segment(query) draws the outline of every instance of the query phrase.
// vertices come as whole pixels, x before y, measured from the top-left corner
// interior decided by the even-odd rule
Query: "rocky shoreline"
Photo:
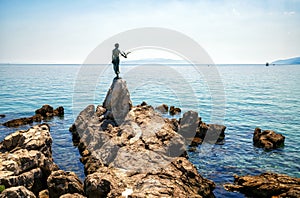
[[[81,112],[70,129],[74,142],[82,156],[80,160],[84,165],[85,179],[82,183],[75,173],[61,170],[54,162],[52,156],[52,139],[49,126],[45,124],[36,125],[27,130],[19,130],[7,136],[0,144],[0,187],[5,188],[0,194],[0,198],[5,197],[38,197],[42,198],[55,197],[173,197],[215,197],[213,191],[215,187],[215,183],[201,176],[194,165],[188,160],[187,149],[194,152],[198,145],[204,142],[212,144],[224,144],[226,126],[214,124],[207,124],[201,120],[197,112],[191,111],[185,112],[179,120],[164,118],[160,112],[164,113],[177,114],[182,111],[178,108],[172,107],[172,111],[165,105],[155,108],[144,102],[140,105],[133,106],[125,80],[115,78],[102,105],[90,105]],[[225,190],[241,192],[248,196],[261,197],[299,197],[300,191],[300,179],[273,173],[265,173],[258,176],[234,176],[234,184],[224,184]],[[268,150],[282,147],[284,143],[284,136],[269,130],[262,131],[258,127],[253,134],[253,145]],[[44,119],[58,115],[63,115],[63,108],[55,109],[45,106],[36,111],[36,115],[41,115]]]
[[[50,127],[46,124],[42,124],[31,127],[29,130],[20,130],[13,133],[6,137],[0,144],[0,185],[4,186],[5,190],[1,191],[0,198],[9,197],[31,197],[29,198],[40,197],[58,197],[56,193],[65,194],[77,192],[83,192],[83,185],[74,173],[70,173],[72,176],[64,182],[56,183],[54,178],[58,173],[60,178],[66,178],[63,173],[68,174],[69,173],[58,169],[60,168],[54,163],[52,156],[52,138],[50,132]]]

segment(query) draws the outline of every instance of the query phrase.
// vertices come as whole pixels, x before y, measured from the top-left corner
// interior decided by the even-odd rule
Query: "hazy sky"
[[[142,0],[136,1],[128,0],[124,1],[68,0],[54,0],[50,1],[30,0],[0,0],[0,62],[23,63],[82,63],[91,51],[104,40],[120,32],[141,27],[161,27],[173,29],[189,36],[201,45],[209,54],[215,63],[263,63],[282,58],[300,56],[300,0],[236,0],[200,0],[174,1],[168,0],[160,1]]]

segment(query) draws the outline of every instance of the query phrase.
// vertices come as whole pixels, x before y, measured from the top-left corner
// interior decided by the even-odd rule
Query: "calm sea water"
[[[140,104],[143,100],[155,107],[163,103],[180,107],[183,111],[196,110],[206,123],[217,123],[227,125],[225,145],[202,145],[198,147],[197,151],[189,154],[190,159],[195,165],[203,176],[212,180],[218,185],[214,192],[217,197],[244,197],[240,194],[227,192],[221,187],[224,183],[233,181],[233,175],[256,174],[267,171],[287,174],[296,177],[300,177],[299,131],[300,127],[300,79],[300,66],[274,66],[266,67],[262,65],[231,65],[215,67],[211,66],[163,65],[153,65],[135,66],[122,66],[121,75],[127,82],[134,105]],[[62,106],[66,109],[64,118],[55,118],[49,121],[53,143],[53,154],[55,162],[63,169],[76,172],[84,180],[83,167],[79,161],[80,156],[77,150],[72,144],[72,138],[68,130],[81,110],[89,104],[102,104],[114,76],[110,65],[91,65],[87,66],[73,65],[0,65],[0,114],[6,114],[5,118],[0,119],[1,123],[11,119],[34,115],[34,110],[47,103],[55,107]],[[286,137],[284,148],[267,152],[252,146],[252,137],[255,127],[274,130]],[[20,129],[26,129],[30,126],[24,126],[17,128],[7,128],[0,125],[0,140],[10,133]]]

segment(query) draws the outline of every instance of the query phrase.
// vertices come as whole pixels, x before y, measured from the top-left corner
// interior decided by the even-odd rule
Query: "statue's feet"
[[[116,79],[121,79],[121,77],[119,77],[118,73],[116,77],[114,78]]]

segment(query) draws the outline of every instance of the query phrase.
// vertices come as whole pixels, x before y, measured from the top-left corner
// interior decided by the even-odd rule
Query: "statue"
[[[115,45],[115,49],[113,49],[112,54],[112,62],[114,71],[116,75],[117,80],[119,77],[119,72],[120,74],[119,67],[120,60],[119,56],[120,54],[125,58],[127,58],[127,55],[131,52],[126,53],[122,51],[119,50],[119,45],[117,42]]]

